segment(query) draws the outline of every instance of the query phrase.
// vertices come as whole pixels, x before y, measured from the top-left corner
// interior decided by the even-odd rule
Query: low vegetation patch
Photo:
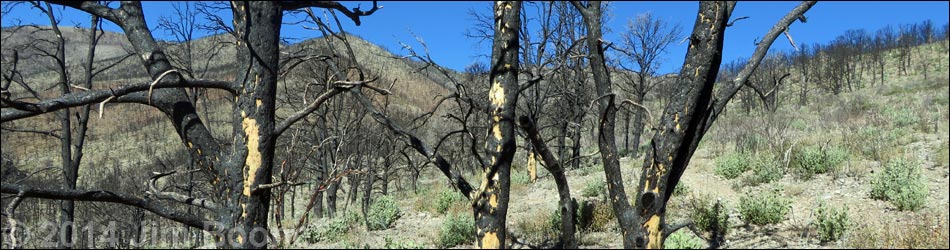
[[[757,194],[747,194],[739,199],[739,210],[741,218],[746,224],[762,225],[779,223],[784,220],[790,209],[791,200],[781,196],[781,191],[777,189],[773,189]]]
[[[327,226],[312,226],[302,235],[302,239],[310,243],[314,243],[322,241],[338,239],[347,233],[353,225],[359,225],[360,217],[358,213],[352,212],[348,212],[340,216],[331,219]]]
[[[716,158],[714,172],[715,174],[727,179],[732,179],[736,178],[749,169],[750,165],[748,160],[751,158],[748,154],[740,153],[730,153]]]
[[[367,216],[368,230],[382,230],[390,228],[401,215],[401,211],[392,196],[384,195],[375,199],[369,209]]]
[[[710,238],[717,238],[721,240],[726,234],[728,230],[728,223],[729,215],[725,203],[720,200],[712,201],[711,196],[701,196],[697,197],[693,196],[688,202],[689,209],[688,214],[689,219],[693,222],[696,228],[707,234],[709,234]]]
[[[673,233],[665,240],[664,249],[702,249],[704,246],[702,239],[690,233],[685,230],[680,230]]]
[[[872,180],[872,188],[870,194],[871,198],[888,201],[895,205],[900,210],[907,210],[914,211],[924,206],[926,202],[926,198],[928,190],[921,176],[919,163],[901,158],[894,158],[885,165],[883,171],[879,172]]]
[[[606,193],[606,182],[602,180],[596,180],[588,182],[585,186],[581,191],[582,197],[595,197]]]
[[[438,247],[447,248],[462,244],[474,242],[475,238],[475,227],[473,218],[464,214],[453,214],[446,217],[441,226],[441,229],[439,234]]]
[[[393,239],[388,236],[384,238],[385,242],[383,248],[386,249],[426,249],[426,247],[419,243],[417,243],[411,240],[402,241]]]
[[[790,165],[793,166],[798,177],[804,180],[811,179],[814,175],[832,172],[838,173],[842,164],[849,159],[849,152],[844,148],[834,145],[822,144],[824,145],[811,145],[800,148],[794,152]]]
[[[611,206],[607,200],[594,200],[590,200],[579,202],[577,219],[578,221],[578,228],[585,231],[604,232],[609,231],[615,224],[615,216]]]
[[[909,214],[911,217],[897,223],[889,224],[885,226],[871,224],[870,222],[876,220],[858,220],[853,231],[849,235],[847,242],[848,247],[858,249],[946,249],[950,248],[950,230],[946,209],[942,214],[929,212]]]
[[[443,190],[439,195],[435,205],[435,209],[438,214],[445,214],[450,207],[459,205],[463,204],[467,199],[460,193],[458,191],[449,189],[450,190]]]
[[[781,164],[773,155],[765,153],[760,153],[754,155],[749,158],[747,163],[752,171],[752,174],[744,177],[742,183],[751,186],[756,186],[760,184],[768,183],[779,180],[786,174]]]
[[[821,202],[816,212],[817,216],[816,221],[818,232],[818,237],[821,242],[825,242],[836,241],[842,238],[845,233],[850,230],[851,224],[848,214],[848,208],[846,207],[842,209],[832,207],[824,202]]]

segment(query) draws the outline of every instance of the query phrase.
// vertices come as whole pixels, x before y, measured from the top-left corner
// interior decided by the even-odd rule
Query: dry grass
[[[942,212],[930,212],[909,214],[906,219],[895,223],[890,223],[887,225],[879,225],[868,222],[878,220],[866,218],[857,221],[857,225],[847,241],[849,246],[855,248],[871,249],[876,248],[902,248],[906,249],[915,248],[947,249],[950,245],[948,230],[948,218],[945,210]],[[946,208],[945,204],[942,208]]]

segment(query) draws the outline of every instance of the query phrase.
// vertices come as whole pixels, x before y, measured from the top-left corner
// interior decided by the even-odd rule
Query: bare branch
[[[648,122],[650,123],[651,129],[655,129],[656,128],[654,124],[653,123],[653,117],[651,112],[644,106],[628,99],[625,99],[621,101],[620,106],[623,107],[623,104],[627,104],[632,105],[641,109],[644,110],[647,115]]]
[[[16,209],[22,201],[24,197],[24,192],[18,192],[15,198],[9,204],[7,208],[3,211],[4,215],[8,217],[8,224],[10,228],[9,234],[10,240],[10,248],[15,249],[21,247],[16,236],[17,232],[16,231],[18,227],[17,222],[14,215]]]
[[[5,127],[0,127],[0,130],[12,132],[17,132],[32,133],[41,135],[50,136],[59,139],[63,138],[60,135],[58,134],[54,132],[60,129],[48,130],[49,131],[30,129],[13,128]]]
[[[0,122],[5,122],[29,117],[51,112],[66,108],[91,104],[101,102],[111,97],[118,98],[141,91],[147,91],[150,87],[159,89],[166,88],[191,87],[222,89],[236,95],[236,90],[232,87],[232,83],[224,81],[197,79],[192,80],[172,81],[161,81],[153,85],[149,82],[143,82],[124,85],[114,89],[102,90],[92,90],[64,95],[58,98],[44,100],[38,103],[27,103],[26,107],[18,107],[14,110],[4,110],[0,115]],[[9,102],[10,100],[3,99],[4,102]]]
[[[745,16],[741,17],[734,19],[726,25],[726,27],[730,27],[734,25],[737,21],[750,18],[748,17],[750,16]]]
[[[161,178],[177,174],[179,174],[177,171],[169,171],[171,172],[161,173],[155,172],[151,178],[146,183],[149,189],[146,193],[159,199],[169,200],[189,205],[216,211],[222,208],[222,207],[207,199],[197,198],[177,193],[161,191],[157,186],[157,181]],[[181,174],[186,174],[200,171],[196,169],[183,172]]]
[[[465,180],[463,176],[454,169],[451,166],[443,157],[428,147],[422,140],[412,133],[405,130],[390,119],[384,114],[375,109],[370,100],[363,95],[357,87],[348,91],[360,102],[361,105],[370,112],[375,120],[403,139],[408,141],[409,144],[420,153],[427,157],[428,160],[435,163],[436,165],[457,189],[466,197],[470,199],[474,197],[472,193],[473,189],[471,185]]]
[[[93,191],[81,190],[60,190],[38,189],[32,187],[3,183],[0,186],[0,192],[11,194],[20,194],[24,197],[30,197],[44,199],[83,201],[106,202],[115,203],[127,205],[144,209],[154,213],[160,216],[186,225],[195,228],[205,230],[219,230],[219,228],[212,223],[206,223],[205,219],[186,213],[172,210],[162,205],[151,200],[107,191],[97,190]]]
[[[791,45],[795,50],[796,51],[800,50],[799,49],[798,47],[791,36],[788,31],[788,29],[785,29],[784,32],[783,32],[786,37]]]
[[[337,1],[281,1],[280,4],[284,10],[293,10],[310,7],[314,7],[328,9],[333,9],[342,13],[351,19],[357,26],[361,25],[360,17],[367,16],[384,7],[378,5],[377,1],[373,1],[373,7],[367,11],[362,11],[359,7],[355,7],[351,11]]]

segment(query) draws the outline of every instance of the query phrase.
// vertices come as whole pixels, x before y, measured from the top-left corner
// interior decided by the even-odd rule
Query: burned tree
[[[154,107],[172,123],[183,144],[192,158],[196,160],[197,169],[154,174],[152,181],[172,175],[192,171],[200,171],[212,177],[210,185],[215,195],[209,198],[202,198],[152,189],[146,197],[102,191],[91,191],[72,189],[56,190],[2,183],[2,192],[35,198],[119,203],[144,209],[171,220],[212,232],[217,242],[234,247],[262,248],[267,246],[267,220],[272,188],[277,185],[271,183],[276,138],[290,125],[298,121],[301,117],[291,117],[278,123],[274,116],[281,22],[284,11],[313,7],[330,9],[342,12],[358,25],[361,17],[374,13],[379,8],[374,4],[372,10],[348,9],[336,2],[231,2],[237,51],[237,76],[233,82],[201,79],[189,79],[172,67],[167,57],[152,35],[146,23],[141,4],[137,2],[122,2],[118,9],[94,2],[60,2],[56,3],[87,12],[117,24],[124,32],[149,75],[150,81],[128,84],[110,89],[91,89],[33,103],[19,102],[3,99],[13,107],[3,109],[0,121],[5,122],[79,106],[100,103],[138,103]],[[234,142],[233,146],[224,147],[198,116],[183,87],[224,89],[234,97],[234,103],[231,115],[232,136],[219,141]],[[313,100],[314,107],[346,89],[365,84],[340,79],[328,93]],[[201,209],[213,215],[209,217],[181,212],[168,204],[183,204]],[[307,113],[314,110],[309,108],[299,112]]]
[[[668,22],[646,13],[636,17],[636,19],[628,21],[627,31],[622,34],[623,47],[620,51],[623,55],[639,66],[631,80],[630,74],[621,74],[625,79],[624,84],[619,85],[620,89],[633,94],[633,102],[642,106],[646,96],[657,84],[652,78],[661,64],[661,56],[671,44],[679,40],[681,29],[679,25],[670,25]],[[641,108],[634,108],[634,128],[630,132],[630,114],[624,116],[624,148],[634,157],[639,156],[640,139],[644,126],[644,117],[646,112]],[[630,148],[630,137],[632,133],[633,144]],[[625,67],[626,70],[632,70]]]
[[[601,20],[597,17],[600,10],[600,2],[592,2],[586,6],[577,2],[571,2],[583,14],[588,30],[587,44],[590,48],[589,58],[599,96],[600,130],[598,141],[607,180],[609,197],[622,231],[624,248],[662,248],[667,236],[686,224],[669,225],[666,221],[666,205],[688,164],[700,141],[729,101],[746,82],[774,41],[792,22],[800,18],[816,2],[804,2],[792,10],[767,32],[746,65],[735,78],[723,83],[718,93],[714,93],[722,52],[724,32],[736,2],[701,2],[690,40],[686,58],[677,80],[679,86],[666,107],[643,163],[643,168],[633,206],[627,200],[622,181],[614,136],[614,126],[616,109],[606,68],[603,63],[603,46],[601,38]]]

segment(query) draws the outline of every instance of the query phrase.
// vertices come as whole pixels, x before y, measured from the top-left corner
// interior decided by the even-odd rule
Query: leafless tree
[[[670,45],[680,40],[681,27],[677,24],[672,24],[654,16],[650,13],[645,13],[637,16],[635,20],[628,20],[627,29],[622,35],[622,55],[637,65],[636,70],[624,66],[620,64],[623,69],[635,72],[635,77],[631,78],[629,74],[619,74],[626,79],[618,86],[622,91],[633,94],[634,99],[632,101],[640,106],[632,109],[635,116],[634,121],[634,128],[630,132],[630,115],[624,115],[624,148],[634,157],[639,156],[640,137],[644,127],[644,118],[645,114],[643,106],[645,97],[656,85],[656,81],[650,80],[654,76],[662,61],[661,57]],[[629,136],[633,134],[633,144],[631,149]]]
[[[117,9],[94,2],[61,2],[56,3],[87,12],[117,24],[124,32],[150,76],[151,81],[128,84],[110,89],[90,89],[32,103],[20,103],[1,112],[0,121],[5,122],[84,105],[109,102],[116,103],[138,103],[148,105],[163,113],[173,125],[192,158],[196,160],[197,170],[213,177],[211,183],[215,196],[208,198],[189,197],[183,194],[151,189],[146,197],[105,191],[70,189],[59,190],[5,183],[0,188],[3,192],[34,198],[118,203],[145,209],[162,217],[213,233],[217,242],[235,247],[262,248],[268,245],[267,221],[272,188],[281,184],[272,183],[273,164],[276,138],[304,115],[294,116],[279,122],[274,118],[277,71],[279,60],[280,25],[284,11],[315,7],[335,10],[344,14],[359,26],[360,17],[373,14],[379,7],[374,3],[372,10],[349,9],[337,2],[232,2],[233,24],[237,50],[237,78],[232,82],[217,80],[189,79],[174,69],[147,27],[141,4],[137,2],[123,2]],[[233,146],[224,147],[210,133],[208,128],[198,116],[182,87],[196,87],[222,89],[233,95],[235,100],[232,112],[232,136],[222,141],[234,142]],[[312,101],[312,106],[298,112],[307,115],[331,97],[348,89],[366,84],[364,79],[351,81],[345,76],[330,84],[334,88]],[[208,218],[182,212],[166,202],[188,205],[209,211],[215,216]],[[181,169],[153,175],[150,181],[190,171]],[[234,229],[240,229],[243,234],[229,234]]]
[[[687,224],[666,224],[666,205],[686,168],[699,142],[725,107],[727,102],[744,86],[774,41],[794,21],[799,19],[816,2],[803,2],[778,21],[764,36],[757,46],[749,61],[736,77],[720,84],[725,85],[714,93],[721,58],[724,33],[736,2],[701,2],[690,38],[690,43],[686,58],[677,80],[680,87],[667,105],[644,161],[634,206],[627,199],[622,180],[614,135],[614,126],[616,109],[603,55],[604,45],[601,39],[601,21],[598,17],[601,8],[599,1],[586,4],[571,2],[584,17],[588,29],[587,44],[590,49],[589,59],[597,88],[600,118],[598,144],[604,165],[609,197],[622,231],[624,248],[662,248],[664,241],[668,235]]]

